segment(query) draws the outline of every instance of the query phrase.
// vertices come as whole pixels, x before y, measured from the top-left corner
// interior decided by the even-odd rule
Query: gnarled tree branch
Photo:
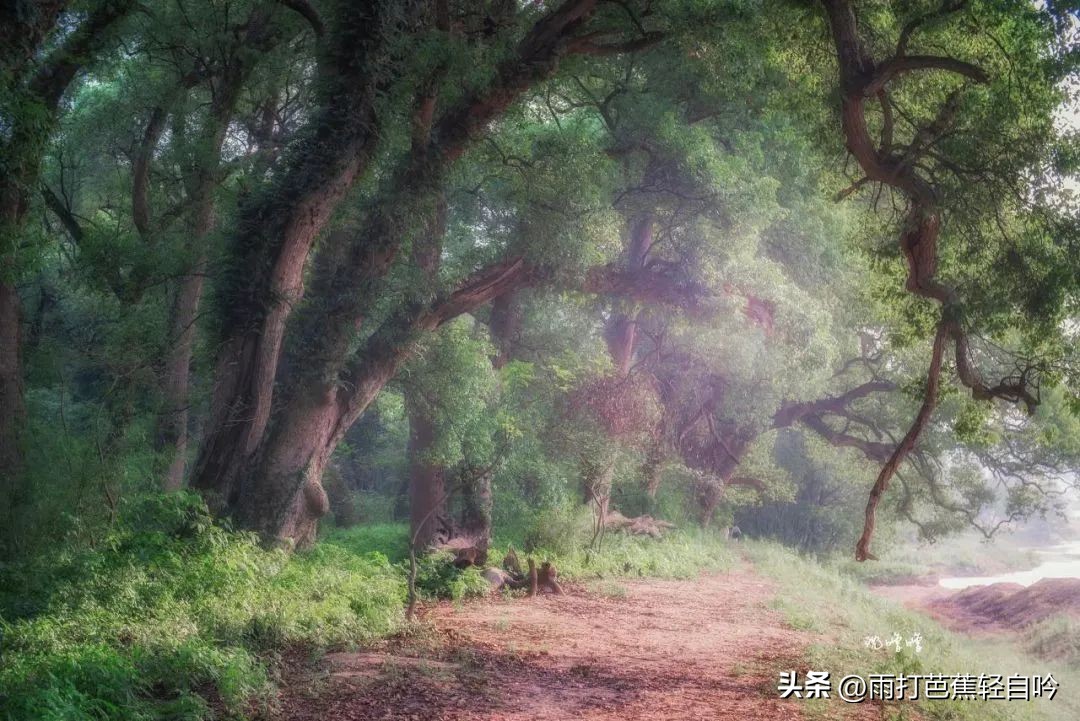
[[[914,447],[937,403],[942,359],[948,342],[955,343],[959,379],[979,399],[999,398],[1025,402],[1031,411],[1038,398],[1027,389],[1031,380],[1023,375],[991,387],[981,381],[968,362],[966,335],[958,320],[960,300],[956,291],[936,278],[937,246],[942,218],[934,187],[917,172],[919,154],[951,124],[957,108],[958,93],[954,92],[940,109],[932,126],[919,132],[906,153],[898,157],[877,146],[869,132],[865,106],[867,99],[878,95],[898,75],[915,70],[936,69],[951,72],[981,83],[989,80],[986,72],[972,63],[949,57],[904,54],[907,40],[919,23],[910,24],[902,34],[898,55],[877,65],[861,41],[853,4],[848,0],[822,0],[830,23],[839,64],[842,99],[841,118],[846,145],[868,178],[888,185],[907,195],[909,206],[905,228],[900,237],[900,248],[908,264],[907,291],[941,304],[941,318],[937,327],[923,404],[907,433],[882,468],[868,499],[864,529],[855,549],[859,561],[874,557],[868,549],[875,525],[876,508],[897,469]]]

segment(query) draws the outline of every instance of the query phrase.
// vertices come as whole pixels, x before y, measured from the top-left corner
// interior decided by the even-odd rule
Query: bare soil
[[[929,615],[953,630],[972,635],[984,635],[1015,631],[1052,616],[1066,614],[1080,617],[1080,579],[1043,579],[1028,587],[1013,583],[998,583],[985,586],[975,586],[962,590],[951,590],[930,586],[876,586],[871,588],[876,593],[900,602],[912,609]]]
[[[805,700],[779,700],[777,688],[779,670],[806,670],[800,659],[806,646],[820,637],[789,628],[769,605],[775,594],[772,584],[746,568],[684,581],[662,580],[611,581],[590,587],[571,586],[563,596],[545,595],[533,599],[495,595],[488,600],[428,607],[422,630],[359,653],[336,653],[292,671],[276,715],[277,719],[343,721],[384,719],[461,720],[690,720],[786,721],[803,718]],[[847,708],[845,717],[878,718],[879,710],[868,706]]]

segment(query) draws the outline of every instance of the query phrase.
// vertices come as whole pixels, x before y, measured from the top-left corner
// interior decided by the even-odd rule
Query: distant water
[[[1015,583],[1025,586],[1029,586],[1045,578],[1080,578],[1080,541],[1078,541],[1034,550],[1044,559],[1035,568],[1025,571],[1012,572],[993,576],[977,577],[973,576],[941,578],[938,585],[950,589],[961,589],[998,583]]]

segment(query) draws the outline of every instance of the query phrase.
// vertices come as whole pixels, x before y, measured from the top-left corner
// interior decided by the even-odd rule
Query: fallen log
[[[457,536],[443,543],[433,546],[431,550],[436,552],[447,551],[454,554],[454,565],[459,568],[466,568],[470,566],[476,566],[481,567],[487,564],[488,538],[475,538],[467,536]]]
[[[672,523],[654,518],[650,515],[646,514],[640,516],[629,518],[617,511],[610,511],[605,518],[605,527],[609,530],[620,530],[633,535],[644,535],[656,538],[662,538],[665,531],[676,527]]]

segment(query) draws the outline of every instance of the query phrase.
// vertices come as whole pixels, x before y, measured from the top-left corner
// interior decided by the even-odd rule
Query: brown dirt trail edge
[[[821,637],[787,628],[779,614],[767,607],[775,595],[773,585],[743,566],[734,570],[683,581],[647,579],[604,582],[600,592],[572,586],[563,596],[543,595],[534,599],[493,597],[489,600],[431,607],[424,619],[435,628],[410,639],[397,639],[372,652],[330,654],[319,662],[319,671],[288,681],[276,719],[350,721],[383,719],[524,721],[529,720],[696,720],[781,721],[803,719],[804,700],[779,700],[776,688],[780,669],[806,671],[799,659],[806,646]],[[880,718],[878,709],[862,705],[845,709],[844,718]]]

